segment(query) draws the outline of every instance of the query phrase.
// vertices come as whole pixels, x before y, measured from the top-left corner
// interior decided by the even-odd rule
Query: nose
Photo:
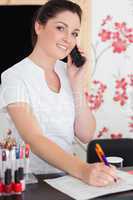
[[[70,33],[66,32],[63,37],[63,41],[68,44],[71,44],[72,42],[72,37]]]

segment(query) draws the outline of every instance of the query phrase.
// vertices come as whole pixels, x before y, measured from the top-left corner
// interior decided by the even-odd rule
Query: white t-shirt
[[[45,79],[45,74],[44,70],[35,64],[27,57],[4,72],[3,72],[1,77],[2,81],[2,90],[0,96],[0,111],[3,112],[9,121],[10,127],[18,142],[22,142],[18,132],[15,127],[11,119],[6,110],[6,106],[12,103],[19,102],[25,102],[29,104],[33,112],[36,117],[44,135],[53,141],[66,151],[72,153],[72,143],[74,139],[74,121],[75,115],[73,98],[71,88],[67,76],[66,68],[66,64],[61,61],[57,61],[55,65],[55,70],[59,77],[60,78],[61,86],[59,93],[55,93],[49,88]],[[39,158],[31,152],[30,159],[30,168],[33,173],[51,173],[60,172],[58,170]],[[52,150],[49,147],[48,151]]]

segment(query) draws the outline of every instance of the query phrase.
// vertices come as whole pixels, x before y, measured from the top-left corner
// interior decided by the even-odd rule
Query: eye
[[[76,32],[72,33],[72,34],[75,38],[78,37],[78,33]]]
[[[58,30],[63,32],[65,29],[63,26],[57,26],[57,28]]]

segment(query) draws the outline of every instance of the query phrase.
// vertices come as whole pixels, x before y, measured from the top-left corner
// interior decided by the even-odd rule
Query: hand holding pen
[[[102,148],[99,144],[96,144],[95,150],[98,157],[100,161],[104,163],[106,166],[110,167],[110,165],[108,161]],[[117,182],[117,180],[118,179],[114,178],[114,182]]]

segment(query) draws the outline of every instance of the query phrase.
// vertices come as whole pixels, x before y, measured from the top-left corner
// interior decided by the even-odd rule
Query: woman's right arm
[[[42,134],[42,130],[39,125],[36,118],[33,113],[28,104],[20,102],[21,103],[14,103],[10,104],[7,106],[7,110],[13,121],[20,135],[25,142],[29,144],[32,152],[42,159],[47,161],[50,164],[61,170],[62,170],[79,179],[89,184],[95,185],[98,186],[103,186],[108,184],[113,181],[116,177],[115,172],[115,170],[104,165],[100,163],[92,164],[88,164],[83,161],[77,157],[70,154],[66,152],[55,143],[46,137],[45,137],[43,132]]]

